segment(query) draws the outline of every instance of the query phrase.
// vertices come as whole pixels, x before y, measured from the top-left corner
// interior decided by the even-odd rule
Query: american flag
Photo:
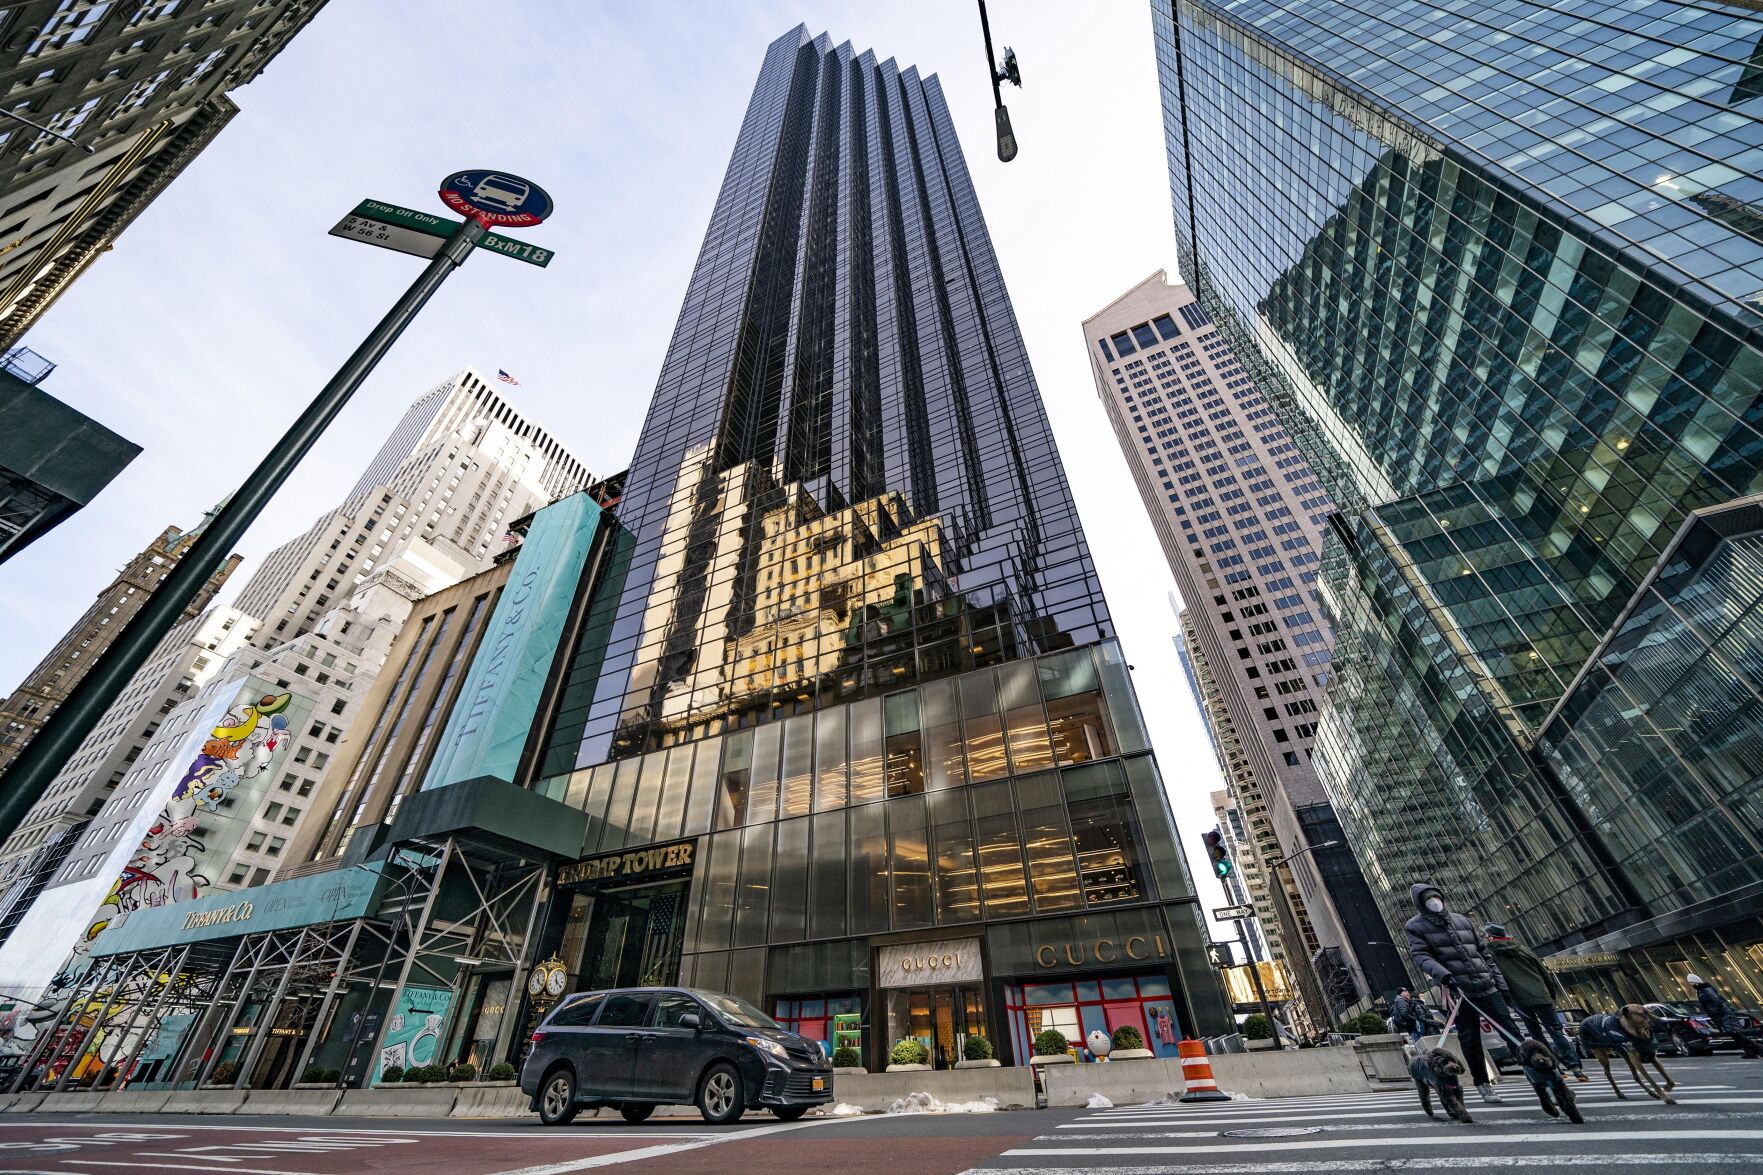
[[[503,382],[518,386],[521,382],[504,370],[498,369],[498,379]]]

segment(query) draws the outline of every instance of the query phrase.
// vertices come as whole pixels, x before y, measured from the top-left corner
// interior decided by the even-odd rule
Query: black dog
[[[1460,1078],[1464,1071],[1463,1065],[1453,1054],[1441,1048],[1433,1048],[1413,1059],[1409,1065],[1409,1071],[1415,1082],[1423,1111],[1430,1117],[1434,1117],[1431,1101],[1431,1092],[1436,1090],[1442,1107],[1450,1118],[1462,1123],[1472,1123],[1473,1119],[1465,1106]]]
[[[1535,1039],[1526,1039],[1521,1044],[1519,1058],[1523,1073],[1532,1086],[1545,1113],[1552,1117],[1559,1117],[1563,1112],[1572,1123],[1582,1123],[1583,1119],[1577,1108],[1574,1096],[1561,1074],[1559,1062],[1547,1045]]]

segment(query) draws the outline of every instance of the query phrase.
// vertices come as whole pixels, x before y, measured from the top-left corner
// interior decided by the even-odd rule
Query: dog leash
[[[1505,1027],[1491,1017],[1486,1016],[1468,997],[1459,993],[1459,1000],[1473,1008],[1478,1016],[1494,1026],[1497,1032],[1508,1040],[1513,1046],[1522,1048],[1523,1043],[1522,1039],[1514,1035]]]

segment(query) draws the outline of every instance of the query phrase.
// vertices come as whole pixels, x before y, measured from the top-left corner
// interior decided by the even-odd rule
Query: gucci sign
[[[933,984],[979,982],[983,979],[978,939],[963,939],[885,946],[878,950],[878,976],[882,987],[924,986]]]
[[[1087,964],[1109,964],[1125,961],[1137,961],[1169,957],[1165,938],[1160,934],[1147,935],[1130,935],[1121,940],[1100,938],[1090,942],[1068,942],[1060,946],[1042,945],[1036,949],[1035,958],[1040,967],[1050,969],[1062,966],[1083,966]]]

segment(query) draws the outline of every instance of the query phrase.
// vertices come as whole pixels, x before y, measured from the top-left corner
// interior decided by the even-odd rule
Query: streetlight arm
[[[1338,847],[1342,842],[1330,840],[1319,844],[1310,845],[1271,864],[1268,869],[1276,869],[1298,858],[1318,850]]]
[[[25,117],[12,110],[0,109],[0,114],[32,128],[38,131],[79,147],[87,154],[95,153],[95,147],[81,143],[69,136]],[[994,82],[994,91],[997,88]]]

